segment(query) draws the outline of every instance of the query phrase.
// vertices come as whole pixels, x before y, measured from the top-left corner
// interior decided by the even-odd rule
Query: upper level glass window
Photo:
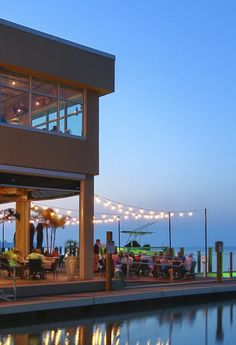
[[[16,125],[20,125],[27,126],[27,124],[29,113],[29,93],[19,90],[4,87],[0,87],[0,121],[3,122]]]
[[[59,110],[60,130],[64,133],[71,134],[79,136],[83,135],[82,131],[83,123],[82,124],[83,116],[83,94],[81,90],[71,88],[67,88],[63,86],[60,86],[60,99]]]
[[[31,82],[32,92],[41,94],[48,95],[54,97],[58,97],[58,84],[56,83],[52,83],[44,80],[33,78],[32,79],[32,84]]]
[[[17,125],[28,126],[37,129],[51,131],[61,134],[83,136],[83,106],[84,94],[83,90],[69,87],[48,81],[32,77],[9,72],[4,70],[0,71],[0,122]]]
[[[6,71],[2,71],[0,74],[0,85],[3,86],[16,89],[28,91],[29,89],[29,76],[26,76],[10,72]]]

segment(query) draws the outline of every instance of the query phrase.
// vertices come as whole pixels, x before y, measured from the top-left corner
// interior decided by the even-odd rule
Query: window
[[[4,70],[0,71],[0,122],[15,125],[29,126],[35,129],[53,131],[62,134],[79,136],[83,136],[83,90],[66,86],[32,77],[9,72]]]
[[[0,113],[2,122],[6,122],[10,124],[27,126],[28,117],[29,113],[29,92],[24,92],[20,90],[4,87],[0,87]]]
[[[54,127],[52,126],[57,126],[57,98],[52,98],[47,96],[43,96],[36,94],[32,93],[32,113],[31,117],[32,123],[32,127],[40,129],[50,130]]]
[[[61,85],[60,90],[60,114],[59,118],[60,122],[60,130],[64,133],[71,134],[79,136],[83,136],[82,128],[83,130],[83,124],[82,122],[83,118],[82,113],[83,115],[83,93],[77,89],[67,88]]]

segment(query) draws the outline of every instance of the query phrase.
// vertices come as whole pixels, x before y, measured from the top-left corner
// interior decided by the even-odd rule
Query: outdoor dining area
[[[48,273],[52,273],[54,278],[58,277],[58,273],[57,268],[59,264],[59,254],[57,250],[55,250],[52,256],[46,256],[42,254],[40,249],[36,249],[31,252],[26,259],[22,254],[19,248],[14,248],[13,249],[2,253],[0,256],[0,278],[9,278],[11,277],[23,279],[46,279]]]
[[[168,281],[176,279],[196,279],[196,274],[195,270],[197,262],[192,253],[191,253],[186,257],[182,251],[180,251],[175,255],[171,255],[171,252],[164,253],[163,251],[153,253],[148,255],[145,251],[140,251],[139,253],[119,251],[115,250],[111,257],[112,261],[111,269],[112,271],[112,277],[115,279],[127,280],[135,278],[142,279],[162,280],[164,279]],[[94,272],[105,276],[106,266],[106,255],[99,254],[98,261],[97,260],[96,254],[94,254]]]

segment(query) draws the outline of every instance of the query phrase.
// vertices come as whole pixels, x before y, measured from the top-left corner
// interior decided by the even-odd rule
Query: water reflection
[[[111,316],[101,319],[89,319],[76,321],[69,321],[55,325],[51,324],[47,325],[37,325],[12,329],[4,329],[0,330],[0,345],[77,345],[182,345],[189,344],[193,345],[198,344],[206,345],[223,344],[232,344],[236,334],[236,330],[234,318],[234,313],[236,306],[236,301],[204,305],[158,310],[153,310],[148,312]]]

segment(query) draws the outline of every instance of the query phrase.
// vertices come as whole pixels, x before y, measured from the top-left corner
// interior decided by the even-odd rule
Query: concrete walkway
[[[0,318],[10,316],[25,315],[40,312],[48,313],[53,311],[55,313],[70,309],[82,310],[86,309],[88,310],[104,307],[112,306],[113,310],[116,306],[138,304],[150,302],[162,305],[167,302],[176,303],[190,301],[194,302],[207,299],[211,300],[217,298],[218,295],[221,298],[236,298],[236,280],[232,279],[226,279],[221,283],[217,283],[212,279],[206,280],[201,280],[178,282],[154,284],[142,282],[138,285],[134,285],[130,284],[122,290],[114,291],[95,291],[66,294],[62,294],[24,298],[14,301],[6,301],[0,300]]]

